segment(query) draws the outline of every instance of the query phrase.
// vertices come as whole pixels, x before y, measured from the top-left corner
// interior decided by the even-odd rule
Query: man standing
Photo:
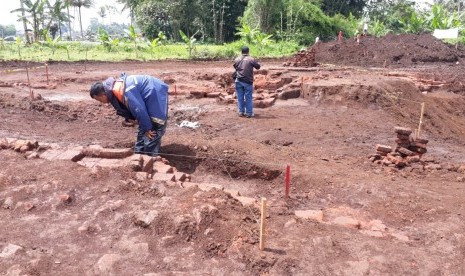
[[[103,82],[98,82],[92,85],[90,91],[90,95],[93,99],[106,104],[111,103],[115,109],[117,114],[123,117],[128,121],[136,119],[139,125],[135,146],[135,153],[139,153],[154,156],[158,154],[160,147],[161,139],[164,134],[166,129],[168,109],[168,85],[158,79],[151,76],[143,75],[133,75],[127,76],[124,72],[120,78],[116,80],[110,77]]]
[[[237,72],[235,80],[235,87],[237,95],[239,114],[240,117],[245,117],[250,118],[254,116],[253,109],[253,99],[252,95],[253,91],[253,69],[260,69],[261,65],[252,58],[249,54],[249,49],[246,45],[241,48],[242,56],[237,58],[236,58],[233,66]]]

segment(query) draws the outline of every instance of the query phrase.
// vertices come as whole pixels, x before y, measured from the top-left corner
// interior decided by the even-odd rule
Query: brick
[[[85,156],[85,155],[81,153],[81,148],[77,147],[79,148],[69,149],[64,151],[56,157],[56,160],[69,160],[75,162],[76,162],[83,159]]]
[[[405,148],[401,147],[397,147],[396,150],[396,152],[398,152],[403,156],[410,156],[415,155],[414,152],[411,151]]]
[[[295,98],[299,98],[301,96],[301,92],[300,89],[291,89],[293,90],[288,90],[281,92],[278,94],[278,98],[284,100]]]
[[[414,156],[410,156],[406,158],[406,161],[409,163],[416,163],[420,161],[420,157],[416,155]]]
[[[377,151],[376,154],[382,156],[387,156],[388,153],[384,152]]]
[[[9,148],[9,144],[6,138],[1,138],[0,141],[0,149],[5,149]]]
[[[207,93],[203,91],[192,91],[191,90],[190,95],[196,98],[201,98],[206,97]]]
[[[209,98],[215,98],[220,96],[222,94],[219,92],[210,92],[206,94],[206,97]]]
[[[101,158],[96,162],[95,166],[103,168],[118,168],[123,166],[123,162],[122,164],[121,160],[115,159],[107,159]]]
[[[217,184],[211,184],[201,183],[196,184],[198,185],[199,189],[200,189],[204,191],[209,191],[213,189],[214,188],[219,189],[217,190],[222,190],[225,188],[221,185]]]
[[[150,178],[151,175],[146,172],[136,172],[136,177],[135,175],[136,180],[141,182],[146,180]]]
[[[177,181],[184,182],[187,178],[186,174],[182,172],[176,172],[174,173],[175,177],[175,181]]]
[[[97,145],[92,145],[82,150],[82,154],[83,154],[88,157],[94,157],[110,159],[120,159],[125,158],[132,155],[133,153],[133,149],[131,148],[117,149],[107,149]]]
[[[68,204],[72,202],[73,200],[71,196],[67,194],[62,194],[58,196],[60,197],[59,198],[61,202]]]
[[[463,165],[461,166],[457,169],[458,174],[459,173],[465,173],[465,165]]]
[[[161,173],[174,173],[174,168],[169,165],[167,165],[161,162],[155,162],[153,166],[154,171]]]
[[[426,144],[425,145],[429,142],[429,140],[421,138],[416,138],[414,141],[414,142],[422,144]]]
[[[153,181],[156,182],[166,181],[167,182],[171,181],[175,181],[175,175],[173,174],[160,173],[158,172],[153,174]]]
[[[144,158],[143,166],[142,167],[142,171],[145,172],[152,174],[154,172],[154,168],[155,158],[151,157],[152,158]]]
[[[269,98],[264,100],[254,101],[253,106],[256,108],[266,108],[270,107],[275,104],[276,98]]]
[[[76,163],[78,164],[85,167],[90,168],[94,168],[101,159],[99,158],[94,158],[86,157]]]
[[[19,152],[24,153],[32,149],[30,147],[29,145],[24,145],[20,147]]]
[[[396,133],[404,135],[410,135],[412,132],[413,131],[409,128],[401,127],[395,127],[394,130]]]
[[[296,216],[300,218],[314,220],[320,222],[324,221],[323,220],[323,212],[320,210],[296,210],[295,213]]]
[[[24,204],[24,209],[27,211],[29,211],[35,208],[35,205],[32,203],[28,202]]]
[[[134,219],[134,224],[145,228],[149,226],[153,223],[153,222],[159,215],[159,213],[155,210],[151,210],[147,212],[139,212],[135,214]]]
[[[27,140],[16,140],[13,145],[13,149],[16,151],[21,151],[19,150],[23,147],[29,147],[31,146],[31,142]]]
[[[376,150],[379,152],[384,152],[388,153],[392,152],[392,147],[385,145],[377,144],[376,146]]]
[[[228,193],[232,196],[241,196],[240,192],[238,190],[228,189],[224,189],[224,192]]]
[[[405,142],[413,142],[413,140],[414,140],[412,136],[410,135],[397,134],[397,139],[398,139]]]
[[[257,199],[248,197],[240,196],[238,196],[233,198],[236,198],[240,203],[241,201],[241,204],[245,206],[250,205],[255,205],[253,204],[257,203]]]
[[[442,169],[442,165],[438,164],[428,164],[424,166],[424,169],[431,170],[440,170]]]
[[[334,220],[330,221],[334,224],[350,228],[359,229],[361,228],[361,222],[353,218],[345,216],[340,216],[342,217],[336,217]]]
[[[51,149],[47,150],[41,154],[40,153],[40,158],[51,161],[52,160],[56,160],[56,159],[62,152],[62,150],[54,149]]]

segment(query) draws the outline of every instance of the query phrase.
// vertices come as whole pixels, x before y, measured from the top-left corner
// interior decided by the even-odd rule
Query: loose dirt
[[[461,61],[463,53],[422,34],[421,36],[389,36],[382,40],[370,37],[362,38],[362,46],[350,41],[319,44],[315,60],[322,65],[312,68],[280,67],[285,60],[262,60],[263,69],[256,76],[256,101],[266,108],[256,108],[252,119],[238,117],[231,82],[232,61],[199,62],[172,61],[105,63],[54,63],[49,65],[50,81],[46,81],[45,70],[38,65],[31,72],[32,98],[21,63],[2,63],[0,93],[0,175],[0,271],[5,275],[292,275],[464,275],[465,230],[463,194],[465,187],[465,95],[462,82],[465,73]],[[132,147],[136,128],[124,126],[111,108],[90,99],[87,92],[91,84],[124,71],[130,74],[151,74],[170,83],[170,120],[161,151],[175,170],[191,175],[191,182],[155,181],[141,178],[129,167],[85,167],[70,160],[53,160],[25,157],[31,152],[22,152],[1,146],[2,140],[25,139],[39,141],[35,152],[40,156],[47,148],[72,148],[98,145],[108,148]],[[394,127],[418,128],[422,102],[426,106],[420,136],[428,140],[428,151],[417,165],[398,168],[393,164],[377,164],[369,160],[377,144],[396,146]],[[259,251],[259,201],[264,196],[268,201],[265,251]],[[286,164],[291,166],[290,199],[284,199]],[[184,120],[200,123],[196,130],[178,126]],[[401,56],[396,62],[380,45]]]

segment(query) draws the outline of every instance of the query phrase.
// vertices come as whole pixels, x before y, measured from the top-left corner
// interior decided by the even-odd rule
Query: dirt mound
[[[327,43],[322,43],[317,46],[316,57],[316,61],[322,63],[376,67],[392,65],[396,65],[405,66],[424,63],[455,63],[461,58],[465,56],[465,53],[459,48],[457,51],[454,46],[445,43],[429,34],[416,35],[412,34],[405,34],[401,35],[389,34],[384,37],[379,38],[370,36],[362,37],[359,45],[354,39],[347,39],[341,43],[336,41]]]

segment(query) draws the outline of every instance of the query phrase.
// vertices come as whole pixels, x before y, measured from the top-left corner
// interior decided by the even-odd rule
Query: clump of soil
[[[363,66],[371,66],[376,67],[392,65],[398,65],[402,66],[425,63],[454,63],[465,56],[465,52],[460,49],[455,49],[455,46],[447,44],[429,34],[420,34],[422,35],[408,34],[397,35],[395,34],[389,34],[381,38],[370,36],[362,37],[359,45],[354,39],[347,39],[342,42],[338,42],[320,43],[316,50],[316,61],[322,63]]]

